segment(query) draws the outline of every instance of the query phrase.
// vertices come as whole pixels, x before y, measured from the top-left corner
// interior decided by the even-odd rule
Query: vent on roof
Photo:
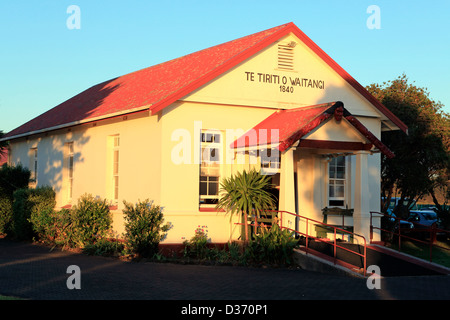
[[[294,48],[297,44],[293,41],[292,41],[288,43],[282,43],[278,44],[278,69],[287,70],[294,70]]]

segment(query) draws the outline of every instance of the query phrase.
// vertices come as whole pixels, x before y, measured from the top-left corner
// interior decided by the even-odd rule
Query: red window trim
[[[221,209],[211,208],[199,207],[199,212],[225,212],[225,210]]]

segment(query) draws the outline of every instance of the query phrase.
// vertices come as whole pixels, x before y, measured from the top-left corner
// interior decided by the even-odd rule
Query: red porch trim
[[[344,117],[348,121],[361,133],[371,142],[384,154],[390,159],[395,157],[394,153],[385,145],[372,134],[360,121],[356,119],[353,115],[350,114]]]
[[[295,142],[300,140],[300,146],[303,147],[308,147],[330,149],[369,150],[374,146],[381,152],[389,158],[393,158],[394,154],[385,145],[345,108],[341,101],[337,101],[313,106],[277,111],[259,123],[243,135],[234,141],[230,146],[231,148],[246,147],[250,147],[250,139],[246,138],[252,135],[256,135],[256,140],[254,144],[261,147],[272,143],[280,142],[278,148],[281,153],[291,147]],[[328,121],[333,115],[339,124],[344,118],[355,129],[367,139],[367,143],[312,140],[301,140],[305,136],[313,130],[319,127]],[[273,141],[264,135],[258,132],[262,130],[267,131],[279,129],[278,141]]]
[[[305,148],[330,149],[337,150],[370,150],[374,144],[369,143],[355,142],[333,141],[323,140],[315,140],[301,139],[298,147]]]
[[[289,148],[292,145],[298,140],[313,130],[327,120],[333,115],[329,113],[323,113],[323,114],[316,118],[310,122],[305,126],[295,133],[285,141],[281,142],[279,148],[280,152],[282,152]]]

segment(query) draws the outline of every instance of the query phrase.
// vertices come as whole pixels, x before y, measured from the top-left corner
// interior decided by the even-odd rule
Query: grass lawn
[[[414,241],[407,240],[403,240],[401,244],[401,252],[420,258],[424,260],[430,261],[430,249],[429,245],[422,243]],[[450,244],[447,242],[438,241],[434,244],[443,247],[443,248],[437,247],[433,246],[432,253],[432,262],[445,266],[450,268]],[[391,247],[393,249],[398,250],[398,243],[393,243]],[[443,249],[446,248],[449,250]]]
[[[6,296],[0,295],[0,301],[15,300],[22,300],[22,299],[15,297]]]

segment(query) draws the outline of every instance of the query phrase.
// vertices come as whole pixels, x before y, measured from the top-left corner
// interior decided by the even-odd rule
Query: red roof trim
[[[382,113],[402,130],[402,131],[407,132],[407,126],[388,109],[382,104],[359,83],[338,64],[316,44],[305,34],[296,26],[293,24],[292,26],[294,30],[293,33],[301,40],[315,53],[322,59],[335,71],[343,78],[356,90],[372,104]]]
[[[237,139],[231,144],[231,148],[236,148],[274,144],[280,144],[279,148],[282,152],[303,136],[328,119],[331,115],[333,110],[338,106],[342,105],[342,102],[336,103],[326,103],[312,106],[293,109],[281,110],[275,112],[248,131],[244,135]],[[272,132],[273,129],[278,129],[279,131],[275,141],[273,141]],[[268,136],[258,135],[261,133],[266,133]],[[255,134],[257,139],[251,139],[255,137]],[[268,135],[270,130],[270,136]]]
[[[299,140],[304,136],[319,126],[324,122],[328,120],[328,119],[333,115],[328,113],[324,113],[320,115],[321,116],[315,118],[304,127],[303,127],[285,141],[281,141],[279,148],[280,152],[284,151],[294,144],[295,142]]]
[[[360,132],[384,154],[389,158],[391,159],[395,156],[393,152],[385,145],[378,139],[358,120],[353,116],[349,115],[344,118],[349,122]]]
[[[257,44],[239,53],[235,56],[202,77],[194,81],[185,87],[177,91],[173,94],[161,100],[150,107],[150,111],[154,114],[163,109],[167,106],[217,77],[248,58],[252,56],[272,43],[281,37],[289,33],[291,28],[294,24],[292,22],[281,26],[281,29],[270,35],[269,35]],[[229,42],[222,44],[223,45]],[[251,35],[247,37],[253,36]]]
[[[308,107],[278,111],[274,113],[259,123],[242,136],[237,139],[231,144],[230,148],[247,147],[252,146],[246,138],[253,133],[258,134],[259,130],[268,130],[277,129],[284,132],[278,141],[265,140],[258,135],[255,143],[259,146],[264,146],[268,144],[279,143],[278,148],[281,153],[291,147],[295,142],[300,140],[307,134],[329,120],[333,115],[340,122],[343,116],[347,121],[367,139],[372,144],[376,147],[389,158],[393,158],[394,154],[374,135],[358,120],[345,109],[342,102],[337,102],[324,104]],[[367,144],[360,143],[362,150],[367,150]],[[297,113],[291,116],[286,121],[286,113]],[[303,124],[299,119],[304,120]],[[302,145],[307,145],[308,141]],[[350,147],[354,148],[353,143]],[[302,146],[301,140],[299,145]],[[299,125],[299,128],[294,127]]]
[[[145,105],[154,114],[240,63],[244,61],[282,37],[291,33],[296,36],[326,63],[342,77],[377,109],[394,123],[402,130],[406,131],[407,127],[321,49],[294,24],[291,22],[286,24],[253,34],[212,47],[157,65],[130,73],[120,77],[98,84],[88,89],[8,133],[4,138],[13,139],[28,134],[33,134],[52,130],[56,127],[63,127],[75,124],[79,122],[87,122],[91,119],[107,118],[116,113],[123,113],[137,108],[142,109]]]
[[[281,26],[282,28],[266,38],[259,43],[242,52],[222,65],[203,77],[197,80],[154,105],[150,109],[153,114],[161,110],[170,104],[210,81],[258,52],[272,43],[281,37],[286,35],[292,32],[336,72],[343,78],[358,92],[372,104],[382,113],[403,131],[407,132],[407,126],[388,109],[383,105],[360,84],[338,64],[316,44],[292,22]]]

